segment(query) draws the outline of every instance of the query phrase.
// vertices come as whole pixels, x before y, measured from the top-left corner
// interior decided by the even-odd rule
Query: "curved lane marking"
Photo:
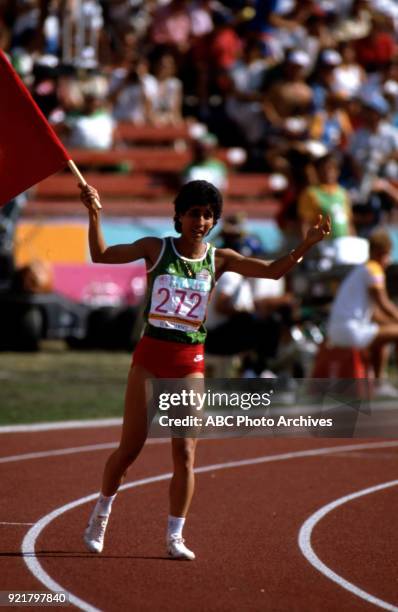
[[[100,610],[92,606],[72,593],[67,591],[48,574],[41,565],[35,554],[36,541],[43,530],[54,520],[64,513],[86,503],[93,501],[98,497],[99,491],[91,494],[57,508],[37,521],[33,527],[26,534],[22,543],[21,549],[25,563],[32,574],[46,587],[52,591],[63,591],[68,594],[70,602],[78,608],[90,612],[101,612]],[[398,446],[398,441],[386,441],[388,442],[344,445],[291,452],[275,455],[270,455],[249,459],[209,465],[196,468],[194,473],[203,473],[233,468],[305,457],[317,456],[338,453],[342,451],[354,451],[358,449],[366,449],[392,447]],[[120,491],[170,479],[173,473],[169,472],[124,484],[118,489]]]
[[[46,422],[29,424],[7,425],[0,425],[0,434],[15,433],[36,432],[57,430],[76,429],[107,427],[120,426],[122,423],[122,417],[117,417],[116,418],[90,419]]]
[[[303,524],[299,532],[298,543],[302,553],[312,566],[320,572],[343,588],[368,602],[386,610],[393,612],[398,612],[398,607],[376,597],[353,584],[332,570],[318,557],[313,548],[311,542],[311,538],[314,527],[328,514],[333,510],[355,499],[398,485],[398,480],[394,480],[367,488],[347,495],[337,499],[322,507],[308,518]]]
[[[89,452],[109,449],[118,447],[116,442],[91,445],[87,445],[75,447],[70,447],[63,449],[56,449],[45,451],[39,451],[15,455],[0,457],[0,464],[48,457],[68,455],[69,454]],[[369,449],[369,444],[359,444],[340,447],[331,447],[330,453],[339,452],[332,448],[342,448],[346,451],[351,452],[355,449]],[[145,445],[167,444],[171,438],[150,438],[146,441]],[[393,447],[398,446],[398,442],[392,441],[389,442],[379,443],[377,448]],[[307,453],[311,453],[311,451],[303,451]]]
[[[0,464],[5,463],[28,460],[48,457],[68,455],[69,454],[89,452],[114,448],[118,446],[118,442],[113,442],[109,443],[105,443],[92,445],[87,445],[76,447],[70,447],[63,449],[57,449],[45,451],[40,451],[15,455],[0,457]],[[155,444],[164,444],[170,441],[168,438],[155,438],[147,440],[146,444],[154,445]]]

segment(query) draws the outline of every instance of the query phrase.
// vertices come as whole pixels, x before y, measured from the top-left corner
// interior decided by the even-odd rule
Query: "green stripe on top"
[[[198,259],[189,259],[179,254],[176,248],[172,237],[166,237],[164,241],[158,260],[154,267],[147,272],[147,302],[144,313],[146,325],[144,335],[163,340],[191,344],[203,344],[206,336],[205,322],[208,300],[215,281],[214,257],[215,248],[207,242],[205,255]]]
[[[321,187],[314,186],[308,191],[312,192],[322,214],[323,215],[331,215],[332,225],[331,238],[336,238],[349,235],[350,231],[350,214],[346,192],[343,188],[339,186],[330,191]]]

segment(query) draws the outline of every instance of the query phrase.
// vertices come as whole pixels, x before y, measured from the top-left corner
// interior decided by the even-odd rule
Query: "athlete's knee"
[[[193,470],[195,455],[195,441],[188,439],[182,439],[174,442],[173,451],[173,456],[175,469],[187,471]]]
[[[119,447],[117,452],[118,456],[120,462],[126,470],[135,460],[140,452],[142,445],[133,448],[129,448]]]

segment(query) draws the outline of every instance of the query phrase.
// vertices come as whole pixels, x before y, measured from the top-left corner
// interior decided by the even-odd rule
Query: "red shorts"
[[[158,378],[183,378],[194,373],[204,373],[204,348],[203,344],[187,344],[156,339],[148,336],[143,336],[137,345],[134,351],[132,365],[140,365]]]

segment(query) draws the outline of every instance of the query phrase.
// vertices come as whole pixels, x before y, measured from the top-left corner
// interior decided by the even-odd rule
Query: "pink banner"
[[[53,270],[54,274],[54,290],[77,302],[82,302],[95,306],[118,305],[127,304],[134,305],[141,301],[145,293],[146,286],[145,267],[139,264],[120,266],[101,264],[54,264]]]

